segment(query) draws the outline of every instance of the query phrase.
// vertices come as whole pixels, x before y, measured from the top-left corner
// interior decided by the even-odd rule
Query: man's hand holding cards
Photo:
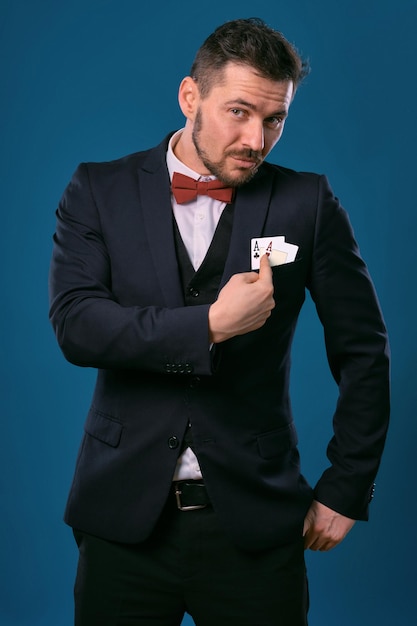
[[[211,306],[209,310],[209,334],[211,343],[219,343],[235,336],[245,334],[262,327],[271,314],[272,310],[275,306],[273,292],[272,271],[266,253],[258,265],[259,269],[259,274],[255,272],[246,272],[233,275],[220,292],[218,298]]]

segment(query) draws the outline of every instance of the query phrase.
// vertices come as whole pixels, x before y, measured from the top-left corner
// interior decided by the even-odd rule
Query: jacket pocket
[[[87,417],[84,429],[87,434],[113,447],[117,447],[120,442],[123,429],[123,424],[111,417],[91,409]]]
[[[271,459],[275,457],[281,456],[287,453],[297,445],[298,441],[296,430],[294,424],[290,422],[290,424],[277,430],[262,434],[257,437],[258,449],[260,456],[265,459]]]
[[[282,274],[284,275],[302,269],[303,263],[303,258],[298,258],[294,260],[294,261],[273,266],[271,267],[273,275],[278,274],[276,275]]]

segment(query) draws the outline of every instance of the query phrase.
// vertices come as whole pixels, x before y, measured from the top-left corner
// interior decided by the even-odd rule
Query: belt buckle
[[[184,506],[181,501],[181,498],[182,492],[179,485],[178,482],[175,486],[175,494],[176,498],[177,508],[182,511],[187,511],[203,509],[207,507],[207,504]]]

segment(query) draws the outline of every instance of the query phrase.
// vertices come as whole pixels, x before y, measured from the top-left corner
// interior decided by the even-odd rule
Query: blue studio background
[[[257,15],[285,33],[311,61],[312,72],[296,96],[283,137],[269,159],[289,167],[326,173],[350,215],[363,253],[372,273],[390,332],[393,356],[393,420],[368,524],[358,523],[345,542],[331,553],[307,553],[311,592],[310,626],[409,626],[415,623],[415,581],[417,499],[415,493],[417,422],[416,279],[415,275],[417,223],[415,190],[416,96],[415,71],[417,0],[340,0],[246,1],[236,4],[213,0],[206,6],[190,0],[163,0],[155,4],[133,0],[0,0],[1,293],[1,403],[2,411],[0,447],[0,626],[72,626],[72,588],[77,556],[70,531],[61,521],[95,373],[66,363],[58,349],[48,321],[47,277],[57,201],[79,161],[112,159],[157,144],[167,132],[183,124],[177,101],[177,86],[187,73],[197,47],[217,25],[230,19]],[[305,473],[313,483],[326,465],[325,453],[336,391],[327,369],[321,330],[309,301],[301,316],[294,352],[292,387]]]

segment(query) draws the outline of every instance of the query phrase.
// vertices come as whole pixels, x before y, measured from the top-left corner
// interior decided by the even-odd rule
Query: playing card
[[[251,269],[255,270],[259,269],[260,263],[260,259],[265,253],[268,256],[271,267],[287,263],[294,261],[298,250],[298,246],[285,242],[285,236],[277,236],[275,237],[263,237],[251,239]]]

